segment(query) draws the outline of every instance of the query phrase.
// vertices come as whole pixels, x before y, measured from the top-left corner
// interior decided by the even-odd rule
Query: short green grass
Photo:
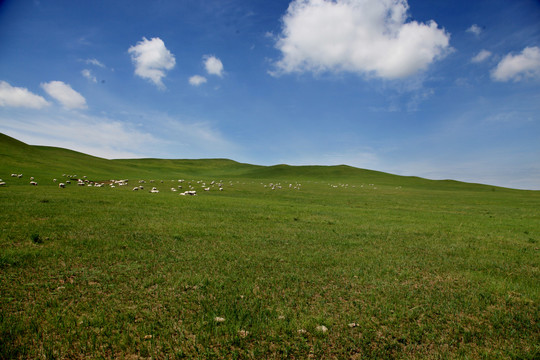
[[[8,184],[0,189],[0,358],[146,358],[165,359],[294,358],[379,359],[390,358],[447,359],[507,358],[536,359],[540,355],[539,298],[540,193],[453,182],[437,182],[342,167],[260,167],[223,160],[189,161],[159,160],[109,160],[72,156],[74,170],[94,180],[130,177],[130,187],[79,187],[74,183],[61,190],[57,185],[69,170],[61,158],[67,150],[12,145],[3,148],[5,158],[13,159],[15,150],[40,153],[41,164],[23,155],[17,162],[0,162],[0,177]],[[170,190],[182,178],[197,188],[199,196],[181,196]],[[200,182],[222,181],[224,190],[203,191]],[[147,180],[144,191],[131,191],[139,179]],[[22,179],[9,177],[11,172],[25,172]],[[27,184],[34,173],[39,186]],[[147,192],[154,185],[161,191],[157,195]],[[329,330],[323,333],[316,329],[322,324]],[[270,182],[283,186],[271,191]],[[300,182],[300,189],[288,188]]]

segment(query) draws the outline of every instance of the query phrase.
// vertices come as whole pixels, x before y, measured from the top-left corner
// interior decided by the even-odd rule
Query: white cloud
[[[478,54],[471,59],[471,62],[475,63],[479,63],[482,62],[491,56],[493,54],[489,51],[485,50],[481,50]]]
[[[407,20],[408,2],[404,0],[295,0],[290,4],[286,14],[282,17],[283,25],[282,32],[275,45],[282,52],[282,59],[275,64],[277,70],[272,75],[295,72],[347,71],[362,74],[372,74],[382,78],[394,79],[407,77],[427,68],[434,60],[445,55],[449,48],[449,35],[433,21],[425,24]]]
[[[204,77],[199,75],[195,75],[189,78],[189,83],[194,86],[198,86],[207,82],[207,79]]]
[[[144,157],[149,155],[144,149],[155,148],[160,142],[155,137],[139,130],[126,123],[105,118],[88,116],[80,113],[70,113],[69,115],[57,113],[52,116],[46,114],[26,116],[22,115],[13,120],[1,119],[0,131],[16,138],[29,144],[61,147],[105,158],[125,158]]]
[[[474,24],[470,26],[466,31],[475,35],[478,36],[482,33],[482,28],[477,25],[478,24]]]
[[[205,67],[208,74],[215,75],[216,75],[222,78],[224,70],[221,60],[214,56],[205,55],[203,58]]]
[[[105,68],[105,65],[98,60],[94,58],[95,59],[87,59],[85,62],[88,64],[94,65],[100,67]]]
[[[42,83],[41,86],[48,94],[60,103],[64,107],[68,109],[87,109],[86,99],[79,93],[71,88],[71,86],[61,81],[52,81],[48,83]]]
[[[81,73],[83,76],[84,77],[90,81],[96,83],[97,81],[96,77],[92,74],[90,70],[86,69],[85,69],[81,71]]]
[[[11,107],[22,107],[39,109],[51,104],[44,99],[44,98],[38,95],[34,94],[25,88],[11,86],[10,84],[4,81],[0,81],[0,106]]]
[[[240,147],[225,138],[223,134],[209,122],[195,119],[183,119],[177,116],[172,117],[160,112],[143,113],[138,112],[132,113],[125,112],[103,116],[95,116],[82,112],[61,110],[52,112],[46,111],[34,112],[17,111],[10,113],[0,111],[0,132],[16,138],[29,144],[62,147],[105,158],[205,158],[224,158],[239,159]],[[132,122],[131,119],[137,119],[137,123]]]
[[[174,55],[166,48],[164,42],[159,38],[153,38],[149,40],[143,37],[143,40],[139,42],[135,46],[131,46],[128,51],[131,55],[132,61],[135,67],[135,74],[154,83],[159,88],[163,89],[165,87],[161,79],[165,77],[165,71],[173,69],[176,63]]]
[[[511,80],[516,81],[520,81],[529,78],[535,78],[540,79],[540,47],[527,47],[518,55],[507,54],[499,63],[495,69],[494,68],[491,74],[492,78],[497,81],[507,81]]]

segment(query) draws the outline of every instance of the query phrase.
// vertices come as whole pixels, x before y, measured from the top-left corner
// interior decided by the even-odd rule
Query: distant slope
[[[171,159],[125,159],[109,160],[62,148],[42,146],[32,146],[1,133],[0,136],[0,178],[8,176],[12,173],[25,173],[31,176],[44,176],[57,177],[64,174],[81,176],[85,175],[94,179],[144,178],[153,177],[157,179],[169,179],[185,177],[224,176],[236,177],[241,176],[260,167],[260,166],[239,163],[232,160],[224,159],[175,160]]]
[[[147,173],[152,174],[156,177],[160,176],[165,178],[176,177],[226,177],[239,177],[261,166],[240,163],[229,159],[119,159],[117,160],[112,160],[116,165],[128,167],[132,170],[137,169],[143,173]]]
[[[255,177],[273,178],[282,178],[299,177],[306,179],[320,180],[347,179],[357,179],[362,178],[364,182],[369,182],[369,180],[376,180],[380,181],[382,178],[395,179],[403,177],[371,170],[360,169],[345,165],[328,166],[314,165],[293,166],[281,164],[272,166],[262,167],[255,169],[249,174]]]
[[[496,187],[478,184],[471,184],[448,180],[438,181],[414,177],[401,176],[370,170],[360,169],[345,165],[333,166],[293,166],[287,165],[261,166],[241,163],[227,159],[125,159],[109,160],[62,148],[42,146],[32,146],[0,133],[0,178],[6,178],[12,173],[22,173],[29,176],[55,178],[63,174],[85,176],[95,180],[122,179],[174,179],[178,178],[195,179],[237,178],[268,179],[278,181],[319,181],[360,183],[393,186],[404,186],[431,189],[451,190],[456,189],[491,190]]]
[[[3,134],[0,134],[0,169],[2,176],[7,176],[12,173],[22,173],[31,176],[50,176],[57,177],[65,172],[72,175],[89,174],[94,176],[103,175],[115,169],[115,166],[108,160],[66,149],[42,146],[34,146],[26,144]]]

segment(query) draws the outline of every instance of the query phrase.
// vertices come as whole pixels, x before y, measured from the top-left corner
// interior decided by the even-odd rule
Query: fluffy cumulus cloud
[[[207,82],[207,79],[204,77],[199,75],[195,75],[189,78],[189,83],[194,86],[198,86],[203,84]]]
[[[407,20],[408,2],[403,0],[295,0],[290,5],[282,20],[282,33],[277,37],[276,48],[282,52],[282,57],[276,64],[275,75],[294,72],[346,71],[362,74],[368,74],[389,79],[405,78],[427,68],[434,60],[445,55],[449,49],[449,35],[432,20],[426,24]]]
[[[486,50],[482,50],[470,60],[474,63],[479,63],[484,61],[492,55],[492,54],[490,51]]]
[[[220,77],[222,77],[223,76],[224,68],[222,63],[220,59],[214,56],[205,55],[203,58],[204,62],[205,68],[208,74],[212,75],[216,75]]]
[[[5,107],[22,107],[38,109],[51,105],[44,98],[38,95],[34,94],[25,88],[11,86],[10,84],[4,81],[0,81],[0,106]]]
[[[131,55],[132,61],[135,67],[135,74],[150,81],[160,88],[164,88],[165,87],[162,80],[165,76],[165,72],[174,68],[176,63],[174,55],[166,48],[164,42],[159,38],[153,38],[149,40],[143,37],[143,40],[132,46],[127,50]]]
[[[69,109],[87,109],[86,99],[79,93],[71,88],[71,86],[61,81],[52,81],[47,83],[42,83],[41,86],[45,91],[50,96],[59,102],[64,108]]]
[[[540,47],[526,47],[521,53],[516,55],[508,54],[501,60],[491,74],[493,79],[497,81],[507,81],[511,80],[515,81],[519,81],[527,79],[540,79]]]

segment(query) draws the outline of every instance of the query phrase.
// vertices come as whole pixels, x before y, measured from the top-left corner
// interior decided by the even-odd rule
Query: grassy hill
[[[286,165],[262,166],[246,164],[227,159],[127,159],[109,160],[62,148],[29,145],[0,133],[0,174],[5,177],[12,173],[24,173],[28,175],[45,179],[59,177],[59,174],[84,175],[95,180],[116,179],[130,179],[145,178],[166,179],[195,178],[199,177],[210,178],[226,177],[232,178],[269,179],[277,181],[348,181],[391,186],[405,186],[429,189],[460,189],[493,190],[494,186],[472,184],[449,180],[429,180],[416,177],[394,175],[377,171],[361,169],[345,165],[333,166],[294,166]]]
[[[8,183],[0,188],[0,359],[58,358],[189,359],[323,359],[538,359],[540,352],[540,193],[449,181],[434,181],[342,166],[256,166],[223,159],[187,160],[136,159],[107,160],[59,148],[32,146],[0,134],[0,177]],[[87,176],[90,181],[130,178],[130,186],[100,187],[70,185],[63,189],[51,180],[64,174]],[[181,190],[196,189],[198,196],[179,196]],[[40,185],[29,186],[29,177],[34,176]],[[144,190],[131,190],[144,179]],[[9,177],[10,173],[24,173],[23,179]],[[160,193],[149,193],[151,187],[159,188]]]

